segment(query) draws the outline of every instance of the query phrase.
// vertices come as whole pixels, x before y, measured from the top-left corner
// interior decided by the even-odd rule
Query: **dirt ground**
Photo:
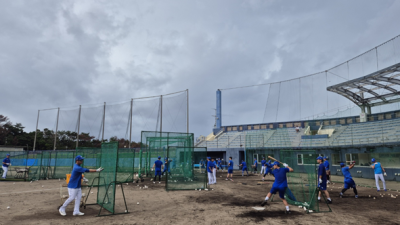
[[[52,180],[47,180],[32,182],[0,182],[0,224],[112,224],[266,224],[394,224],[400,224],[399,209],[400,205],[400,193],[392,191],[382,192],[383,198],[377,193],[375,189],[359,187],[359,198],[355,200],[352,190],[348,190],[342,199],[338,197],[343,184],[330,185],[329,190],[333,201],[332,212],[306,214],[304,210],[291,205],[292,214],[288,215],[284,214],[284,207],[281,201],[274,201],[262,211],[257,211],[252,208],[258,206],[265,197],[273,182],[273,177],[267,177],[266,182],[259,184],[261,176],[254,175],[243,178],[239,172],[234,171],[234,182],[225,180],[226,172],[218,172],[216,185],[211,185],[209,191],[199,191],[191,190],[166,192],[163,184],[154,183],[147,179],[143,183],[123,185],[125,193],[129,214],[125,214],[101,217],[96,217],[100,209],[99,205],[92,205],[80,210],[86,214],[80,217],[72,216],[73,204],[68,207],[66,217],[61,217],[57,209],[60,204],[60,184],[66,181]],[[117,189],[116,200],[116,210],[123,213],[125,210],[120,189]],[[96,189],[89,197],[88,203],[95,203]],[[397,198],[391,198],[389,194],[399,195]],[[83,192],[88,192],[89,188],[83,188]],[[149,187],[145,189],[139,189],[145,185]],[[68,194],[65,188],[63,194]]]

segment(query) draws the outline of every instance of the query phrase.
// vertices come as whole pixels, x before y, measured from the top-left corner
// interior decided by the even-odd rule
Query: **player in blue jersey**
[[[228,180],[230,175],[230,178],[231,176],[230,180],[233,181],[233,168],[234,164],[232,160],[232,157],[229,157],[228,168],[228,172],[226,180]]]
[[[256,158],[254,158],[254,161],[253,166],[252,164],[254,174],[257,174],[257,167],[258,163]]]
[[[281,168],[279,162],[278,163],[277,161],[273,163],[273,169],[274,167],[273,173],[275,177],[275,180],[270,191],[267,195],[265,199],[261,204],[261,206],[268,204],[268,200],[270,199],[272,194],[276,194],[278,191],[280,197],[284,204],[286,209],[284,213],[289,214],[290,212],[289,206],[284,196],[286,190],[288,186],[287,182],[287,178],[286,174],[289,172],[293,172],[293,169],[288,166],[287,164],[283,164],[284,168]]]
[[[248,171],[246,162],[243,160],[242,159],[242,163],[238,166],[242,166],[242,176],[244,176],[244,171],[246,171],[248,177]]]
[[[266,171],[266,166],[267,160],[266,162],[265,157],[263,157],[263,160],[261,162],[261,169],[260,174],[262,174],[263,175]]]
[[[205,169],[205,163],[202,158],[200,162],[199,163],[200,167],[200,171],[202,174],[203,172],[204,174],[203,169]]]
[[[272,171],[273,165],[271,164],[271,160],[270,160],[265,164],[266,166],[266,170],[264,174],[263,173],[263,178],[262,180],[264,181],[266,175],[270,175],[271,173],[273,176]]]
[[[164,168],[162,173],[162,177],[166,171],[167,172],[168,172],[169,175],[171,175],[170,167],[170,163],[169,162],[173,161],[171,160],[170,160],[166,157],[164,160]]]
[[[213,163],[211,161],[211,157],[207,157],[207,166],[208,182],[209,180],[208,184],[210,184],[208,185],[213,184]]]
[[[325,166],[323,163],[323,158],[320,156],[316,158],[319,165],[318,168],[318,186],[320,190],[319,192],[318,199],[320,202],[321,198],[321,192],[323,191],[325,194],[327,198],[327,202],[328,204],[332,204],[332,201],[327,190],[327,176]]]
[[[59,213],[63,216],[67,216],[65,210],[69,203],[75,200],[75,203],[73,215],[76,216],[82,216],[85,214],[79,211],[79,207],[82,195],[81,186],[81,180],[83,179],[87,184],[88,180],[86,178],[82,178],[82,173],[89,172],[100,172],[104,169],[101,167],[97,169],[90,169],[82,168],[81,165],[82,164],[84,159],[82,156],[79,155],[75,157],[75,163],[71,175],[68,185],[68,189],[69,197],[59,209]]]
[[[324,161],[323,163],[325,167],[327,175],[327,184],[328,184],[332,183],[330,181],[330,165],[328,159],[328,158],[326,155],[323,159]]]
[[[351,174],[349,170],[353,168],[354,167],[354,163],[347,167],[346,168],[345,163],[340,163],[341,168],[343,176],[344,176],[344,188],[341,192],[340,194],[340,198],[342,198],[345,191],[346,191],[351,188],[353,188],[354,194],[355,194],[355,198],[358,198],[358,195],[355,182],[354,181],[352,178]]]
[[[155,167],[155,175],[153,183],[155,183],[157,175],[158,177],[159,175],[159,183],[161,183],[161,171],[163,164],[164,163],[160,160],[161,158],[162,157],[158,156],[158,160],[156,160],[152,168],[152,171]]]
[[[382,181],[384,190],[387,191],[385,181],[384,176],[387,176],[385,170],[379,161],[378,163],[375,158],[372,158],[371,162],[374,163],[371,166],[374,170],[376,185],[378,193],[380,191],[379,180],[380,179]]]
[[[8,167],[11,166],[10,155],[11,154],[7,154],[6,156],[7,157],[3,159],[2,164],[3,173],[2,178],[5,179],[6,179],[7,174],[8,170]]]
[[[214,158],[212,158],[213,168],[213,183],[211,184],[216,184],[217,183],[216,180],[217,164],[215,160],[214,159]]]
[[[221,159],[219,158],[217,162],[218,166],[218,169],[222,169],[221,163]]]

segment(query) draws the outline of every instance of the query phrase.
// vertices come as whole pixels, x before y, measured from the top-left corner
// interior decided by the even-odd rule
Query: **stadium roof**
[[[331,86],[326,88],[329,91],[334,92],[341,95],[345,97],[359,106],[368,106],[370,107],[382,105],[400,101],[400,79],[396,77],[400,77],[400,63],[398,63],[378,71],[362,77]]]

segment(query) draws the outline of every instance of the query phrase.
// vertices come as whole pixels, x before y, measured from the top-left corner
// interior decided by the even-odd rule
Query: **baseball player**
[[[152,172],[155,167],[155,175],[153,183],[155,183],[157,175],[158,177],[159,175],[159,183],[162,183],[160,182],[161,180],[161,171],[163,164],[164,163],[160,160],[161,158],[162,157],[158,156],[158,160],[156,160],[152,168]]]
[[[254,174],[257,174],[257,161],[255,157],[254,159],[254,165],[253,163],[254,170]]]
[[[351,188],[353,188],[354,194],[355,194],[355,198],[358,198],[358,195],[355,182],[354,181],[352,178],[351,174],[349,170],[353,168],[355,164],[349,164],[351,165],[347,167],[346,168],[345,163],[340,163],[340,165],[342,169],[342,173],[344,177],[344,188],[341,192],[340,194],[340,198],[341,198],[343,197],[343,193],[347,190]]]
[[[203,169],[205,169],[205,164],[202,158],[200,162],[199,163],[200,167],[200,171],[202,174],[203,172],[204,174]]]
[[[221,163],[221,159],[219,158],[217,162],[218,164],[218,168],[221,169],[222,169]]]
[[[385,181],[384,176],[388,176],[387,175],[384,168],[383,167],[380,162],[376,162],[376,159],[372,157],[371,162],[374,163],[370,166],[374,169],[376,185],[378,193],[380,191],[379,180],[380,179],[382,181],[384,190],[387,191]]]
[[[263,157],[263,160],[261,162],[261,169],[260,174],[264,174],[266,171],[266,166],[267,160],[266,162],[265,157]]]
[[[225,164],[224,159],[221,159],[221,166],[222,170],[224,170],[224,166]]]
[[[271,163],[271,160],[270,160],[264,165],[266,165],[266,169],[264,175],[263,173],[263,178],[262,180],[264,181],[266,175],[272,174],[272,170],[273,166]]]
[[[288,186],[286,173],[291,172],[293,172],[293,169],[291,168],[285,163],[282,165],[286,168],[280,168],[280,166],[279,162],[275,161],[273,164],[273,169],[274,167],[273,173],[275,177],[275,180],[270,191],[263,202],[262,201],[261,206],[268,204],[268,200],[269,200],[272,194],[276,194],[276,192],[279,192],[279,196],[283,202],[286,208],[285,213],[290,215],[290,211],[289,206],[284,196],[286,190]]]
[[[167,172],[168,172],[169,175],[171,175],[170,168],[170,166],[168,162],[169,162],[168,158],[167,157],[163,160],[165,161],[164,164],[164,168],[162,173],[162,177],[166,171]]]
[[[3,173],[2,178],[5,179],[6,179],[7,174],[8,170],[8,167],[11,166],[10,159],[10,154],[8,154],[7,153],[6,158],[3,159],[2,165]]]
[[[328,184],[332,183],[330,181],[330,170],[329,166],[330,166],[328,159],[328,157],[326,156],[322,159],[324,159],[324,165],[326,170],[327,176],[327,184]]]
[[[207,157],[207,169],[209,184],[213,184],[213,163],[211,161],[211,157]]]
[[[321,191],[323,191],[327,197],[327,202],[328,204],[332,204],[332,201],[327,190],[327,176],[325,166],[323,163],[323,157],[319,156],[318,158],[317,156],[317,163],[319,164],[318,171],[318,186],[320,190],[319,193],[318,198],[319,202],[321,198]]]
[[[216,180],[217,164],[214,160],[214,158],[212,158],[213,168],[213,184],[216,184],[217,183]]]
[[[233,168],[234,164],[232,160],[232,157],[229,157],[229,161],[228,166],[229,166],[228,168],[228,172],[226,180],[228,180],[229,176],[231,177],[230,180],[233,181]]]
[[[59,213],[63,216],[67,216],[65,210],[69,203],[71,203],[74,199],[75,201],[73,216],[82,216],[85,214],[81,212],[80,213],[79,208],[80,202],[82,194],[81,188],[81,184],[82,174],[86,172],[100,172],[104,169],[101,167],[97,169],[92,169],[82,168],[81,165],[82,164],[84,159],[82,156],[78,155],[75,159],[76,164],[74,165],[68,185],[68,189],[69,197],[59,209]],[[85,178],[82,179],[87,183],[89,181]]]
[[[239,166],[242,166],[242,176],[244,176],[244,171],[246,171],[248,177],[248,172],[246,163],[243,159],[242,162]]]

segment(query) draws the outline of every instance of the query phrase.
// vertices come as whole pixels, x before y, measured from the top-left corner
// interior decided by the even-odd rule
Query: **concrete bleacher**
[[[313,147],[334,146],[357,145],[377,144],[395,142],[400,142],[400,118],[396,119],[374,121],[344,125],[335,125],[323,126],[322,129],[334,129],[333,134],[328,138],[302,139],[301,137],[304,133],[304,128],[297,132],[295,128],[284,128],[260,130],[238,131],[234,131],[224,132],[215,137],[215,139],[211,141],[203,141],[196,144],[197,147],[220,148],[246,148],[246,136],[249,135],[248,139],[249,147]]]

